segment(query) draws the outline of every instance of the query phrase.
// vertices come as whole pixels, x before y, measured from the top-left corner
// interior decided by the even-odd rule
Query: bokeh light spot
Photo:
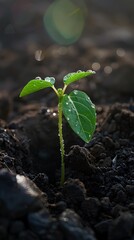
[[[120,48],[118,48],[116,52],[116,54],[120,57],[124,57],[125,55],[126,54],[124,49]]]
[[[46,29],[48,33],[54,41],[62,45],[68,45],[73,43],[77,41],[81,35],[82,32],[84,27],[85,21],[85,16],[84,7],[81,7],[81,1],[78,1],[78,4],[73,1],[69,0],[56,0],[55,2],[50,5],[46,12],[44,16],[44,22]]]
[[[112,67],[110,66],[106,66],[104,67],[104,71],[107,75],[108,74],[112,73]]]
[[[100,70],[100,66],[101,68],[100,63],[96,62],[95,61],[92,65],[92,69],[95,71],[96,71]]]
[[[44,54],[42,50],[40,49],[39,49],[35,51],[35,59],[38,61],[42,61],[44,58]]]

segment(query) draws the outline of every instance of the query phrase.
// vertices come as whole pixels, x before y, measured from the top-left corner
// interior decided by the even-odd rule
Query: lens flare
[[[78,1],[78,3],[73,2],[75,1],[65,0],[57,0],[52,4],[50,5],[46,12],[44,16],[44,21],[45,27],[48,33],[54,41],[62,45],[68,45],[73,43],[77,41],[81,35],[84,27],[85,21],[85,11],[84,7],[81,3],[81,1]]]

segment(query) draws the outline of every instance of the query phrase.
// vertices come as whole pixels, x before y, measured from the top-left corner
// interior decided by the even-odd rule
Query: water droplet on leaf
[[[47,82],[49,82],[53,84],[55,83],[55,78],[53,77],[46,77],[45,80]]]
[[[91,99],[87,96],[86,99],[88,101]]]
[[[95,109],[95,105],[93,104],[90,106],[94,109]]]
[[[41,77],[37,76],[39,77],[34,78],[37,80],[41,80]]]
[[[90,72],[91,74],[95,74],[96,72],[92,70],[88,70],[85,72]]]
[[[74,94],[77,95],[78,93],[78,91],[76,90],[74,90]]]

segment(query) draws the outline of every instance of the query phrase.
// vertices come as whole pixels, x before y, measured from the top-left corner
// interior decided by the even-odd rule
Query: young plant
[[[45,88],[51,87],[54,91],[56,94],[58,98],[58,132],[60,144],[61,160],[61,185],[63,185],[65,178],[65,167],[64,158],[65,152],[64,147],[64,143],[62,127],[62,118],[63,114],[72,129],[81,139],[87,143],[90,141],[94,132],[96,123],[96,117],[95,106],[91,101],[87,94],[81,91],[77,90],[72,91],[70,94],[65,94],[65,91],[69,84],[70,84],[82,78],[95,74],[95,72],[90,70],[86,71],[82,71],[78,70],[80,71],[70,73],[64,76],[63,81],[64,85],[63,88],[60,88],[56,89],[54,85],[55,83],[55,78],[51,77],[47,77],[43,80],[39,77],[28,82],[22,90],[20,94],[20,97],[22,97],[38,91]]]

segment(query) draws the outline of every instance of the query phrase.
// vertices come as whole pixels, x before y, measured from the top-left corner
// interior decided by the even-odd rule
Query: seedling
[[[65,153],[64,144],[62,124],[62,120],[63,114],[72,129],[81,139],[87,143],[90,141],[94,132],[96,123],[96,117],[95,106],[91,101],[87,94],[81,91],[77,90],[72,91],[70,94],[65,94],[65,91],[69,84],[70,84],[82,78],[95,74],[95,72],[90,70],[86,71],[87,72],[83,71],[78,70],[80,71],[70,73],[64,76],[63,81],[64,85],[63,88],[60,88],[56,89],[54,85],[55,83],[55,78],[51,77],[47,77],[43,80],[39,77],[36,78],[28,82],[22,90],[20,94],[20,97],[22,97],[46,88],[51,87],[54,91],[56,94],[58,98],[58,132],[60,144],[61,158],[61,185],[63,185],[65,178],[65,168],[64,157]]]

